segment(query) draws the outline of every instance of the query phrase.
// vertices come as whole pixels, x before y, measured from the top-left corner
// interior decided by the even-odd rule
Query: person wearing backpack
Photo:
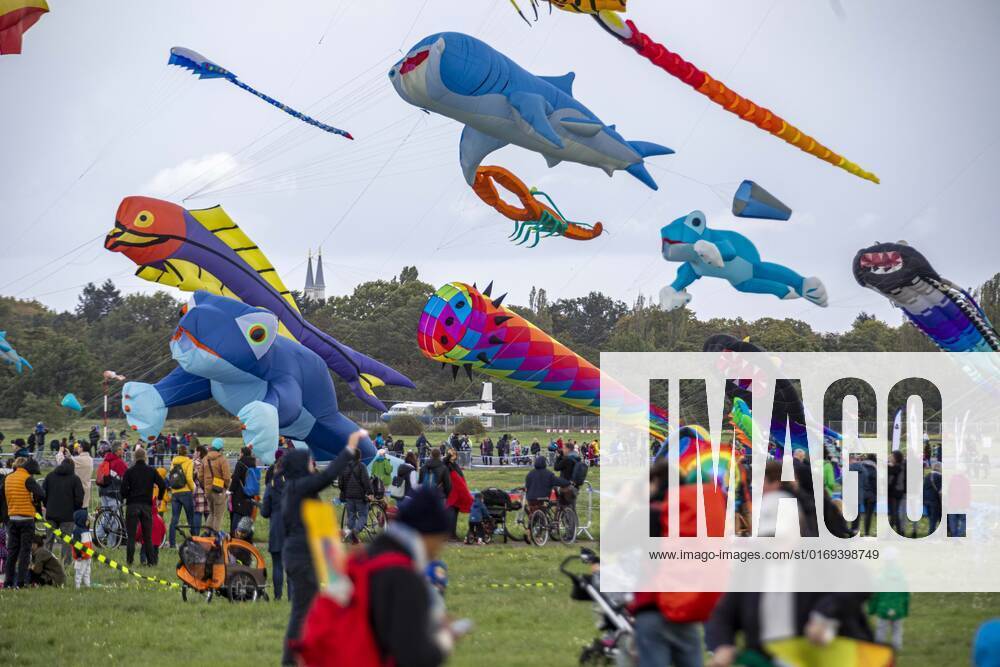
[[[18,588],[29,586],[30,581],[31,544],[35,533],[35,515],[40,504],[44,499],[44,492],[33,476],[40,473],[37,461],[31,458],[17,457],[12,464],[13,471],[3,479],[0,492],[0,520],[6,522],[7,555],[5,587]]]
[[[554,465],[554,471],[560,475],[562,479],[566,480],[571,483],[561,489],[559,498],[560,504],[570,506],[575,512],[578,489],[586,478],[586,466],[576,450],[575,442],[567,442],[562,447]],[[582,477],[578,484],[577,477]]]
[[[121,457],[122,449],[121,445],[116,445],[113,449],[105,454],[102,462],[98,465],[95,482],[98,487],[101,506],[116,509],[120,506],[121,498],[120,492],[121,482],[127,470],[127,466]]]
[[[204,460],[202,467],[202,482],[208,503],[209,513],[206,526],[213,534],[221,530],[223,517],[226,511],[226,493],[231,481],[231,475],[228,464],[223,451],[224,445],[223,440],[217,437],[212,442],[211,448]]]
[[[403,462],[397,469],[396,474],[387,492],[392,499],[399,503],[405,498],[412,496],[419,484],[418,465],[417,456],[415,452],[411,451],[406,454]]]
[[[147,455],[145,451],[137,448],[134,453],[134,462],[123,477],[121,488],[122,499],[126,504],[125,518],[126,540],[126,560],[129,567],[133,565],[138,526],[146,537],[142,544],[143,554],[146,562],[152,565],[157,565],[157,557],[153,550],[153,521],[154,486],[157,490],[156,501],[161,501],[167,489],[167,485],[153,467],[147,465]]]
[[[451,492],[451,481],[449,472],[442,459],[441,451],[437,448],[433,448],[430,453],[430,458],[421,469],[419,478],[421,487],[426,487],[439,490],[442,495],[442,498],[446,498]]]
[[[453,648],[463,622],[448,623],[442,597],[432,587],[424,573],[431,562],[438,559],[447,542],[448,517],[440,495],[433,487],[422,487],[401,504],[398,517],[365,551],[352,553],[346,570],[354,585],[351,603],[343,607],[327,595],[319,595],[307,619],[301,641],[293,643],[304,664],[319,667],[350,665],[358,667],[377,667],[387,665],[398,667],[436,667],[444,663]]]
[[[340,476],[338,482],[340,489],[340,500],[345,503],[345,530],[344,539],[359,543],[359,536],[365,528],[367,522],[369,507],[369,501],[373,499],[373,490],[368,471],[361,459],[361,452],[357,449],[354,454],[354,458]]]
[[[318,472],[308,450],[300,449],[289,450],[282,458],[285,480],[281,519],[284,527],[282,558],[290,585],[291,607],[282,656],[282,665],[296,665],[292,650],[293,642],[299,638],[300,628],[318,590],[318,584],[305,527],[302,518],[302,502],[307,499],[318,499],[320,493],[334,482],[354,459],[356,451],[362,438],[367,439],[367,432],[359,430],[351,435],[344,450],[322,472]]]
[[[230,534],[234,535],[241,518],[246,517],[252,518],[253,513],[260,491],[260,483],[259,471],[256,467],[256,460],[250,447],[242,447],[241,456],[235,465],[230,484],[231,513],[230,518]]]
[[[193,531],[195,526],[193,495],[195,486],[194,475],[194,463],[188,455],[188,448],[181,444],[178,448],[178,454],[172,459],[167,477],[167,485],[172,490],[171,507],[171,517],[168,535],[169,548],[176,548],[176,531],[183,508],[189,529]]]

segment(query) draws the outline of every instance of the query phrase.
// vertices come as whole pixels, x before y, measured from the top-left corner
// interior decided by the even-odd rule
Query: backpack
[[[589,469],[588,465],[582,460],[577,460],[571,472],[571,481],[574,486],[579,487],[585,482]]]
[[[424,468],[424,470],[421,474],[420,479],[420,483],[422,487],[436,488],[441,485],[440,476],[440,472],[441,468],[433,468],[428,466]]]
[[[260,469],[255,467],[253,468],[247,467],[246,475],[245,475],[243,483],[243,493],[248,497],[253,497],[260,494]]]
[[[181,464],[177,463],[172,466],[168,474],[167,480],[169,485],[172,490],[179,490],[187,487],[187,477]]]
[[[403,463],[397,470],[397,474],[392,480],[391,484],[387,490],[390,497],[395,500],[399,501],[406,497],[406,493],[409,485],[409,475],[414,469],[408,464]]]
[[[108,486],[110,482],[111,468],[110,461],[104,459],[99,465],[97,469],[95,482],[97,486],[102,487]]]
[[[370,482],[372,490],[372,495],[376,498],[384,498],[386,489],[384,483],[378,476],[373,476],[370,478]]]
[[[371,626],[371,615],[369,593],[370,578],[373,573],[390,568],[413,568],[411,559],[400,553],[384,553],[372,558],[363,552],[351,556],[347,565],[347,575],[353,586],[351,598],[344,607],[331,597],[323,593],[316,595],[302,626],[299,639],[291,641],[289,646],[299,656],[300,664],[316,667],[351,665],[355,667],[378,667],[391,664],[389,660],[383,659]]]

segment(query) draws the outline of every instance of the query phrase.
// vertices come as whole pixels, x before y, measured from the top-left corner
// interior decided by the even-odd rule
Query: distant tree
[[[123,299],[120,292],[109,278],[98,287],[93,283],[87,283],[78,299],[78,304],[76,308],[76,314],[88,322],[94,322],[106,316],[123,303]]]
[[[423,432],[424,427],[421,421],[413,415],[403,414],[392,416],[388,424],[388,428],[389,432],[396,436],[402,435],[409,436],[418,436]]]
[[[419,278],[419,272],[415,266],[404,266],[399,274],[398,281],[401,284],[409,282],[416,282]]]
[[[485,433],[485,428],[480,420],[475,417],[465,417],[456,424],[453,430],[454,433],[460,435],[480,435]]]

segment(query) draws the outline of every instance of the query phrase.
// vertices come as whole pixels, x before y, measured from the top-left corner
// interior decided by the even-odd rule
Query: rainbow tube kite
[[[474,369],[595,415],[601,412],[601,374],[597,367],[516,313],[502,306],[504,296],[491,298],[492,282],[482,293],[474,286],[454,281],[443,286],[428,300],[419,321],[417,339],[421,352],[429,359],[451,365],[454,377],[463,367],[470,377]],[[699,426],[683,426],[680,430],[680,478],[683,484],[697,482],[697,469],[702,469],[702,480],[714,479],[725,487],[728,479],[730,452],[722,447],[718,468],[714,467],[707,433]],[[666,411],[654,405],[645,404],[625,388],[613,383],[617,395],[605,398],[605,404],[620,406],[612,418],[628,423],[648,418],[650,434],[659,441],[667,439],[668,421]]]

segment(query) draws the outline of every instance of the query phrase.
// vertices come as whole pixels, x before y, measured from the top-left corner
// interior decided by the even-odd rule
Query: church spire
[[[303,295],[305,300],[311,300],[315,298],[315,286],[313,270],[311,249],[309,252],[307,262],[307,272],[305,285]]]
[[[318,254],[314,286],[314,297],[318,300],[325,300],[326,296],[325,291],[325,284],[322,261],[322,251],[320,247]]]

